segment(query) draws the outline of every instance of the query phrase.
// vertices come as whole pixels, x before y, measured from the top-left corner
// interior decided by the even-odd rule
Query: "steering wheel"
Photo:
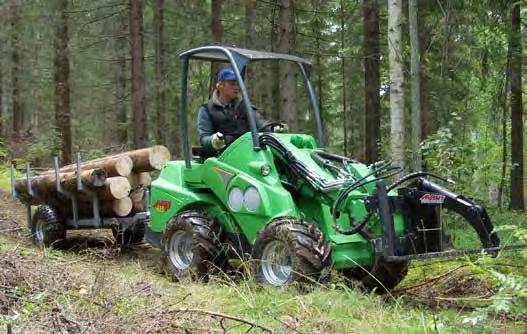
[[[267,122],[264,126],[258,129],[258,132],[264,132],[265,128],[271,128],[269,129],[274,130],[274,127],[277,126],[281,126],[286,123],[282,121],[270,121],[272,122]]]

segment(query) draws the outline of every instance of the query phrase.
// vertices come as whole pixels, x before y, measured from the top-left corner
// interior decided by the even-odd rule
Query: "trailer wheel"
[[[331,249],[322,232],[315,226],[296,219],[282,218],[267,225],[258,235],[254,244],[252,255],[254,261],[253,269],[257,282],[277,286],[282,286],[294,282],[319,282],[329,279],[331,264]]]
[[[58,213],[53,207],[42,205],[36,209],[31,222],[31,234],[34,243],[41,248],[49,246],[60,240],[65,239],[66,235],[66,229]]]
[[[121,226],[112,228],[112,233],[114,237],[118,244],[123,245],[131,245],[140,243],[144,240],[145,228],[143,221],[134,225],[123,231]]]
[[[366,290],[375,290],[376,293],[383,294],[395,288],[405,277],[408,271],[410,261],[388,262],[377,256],[374,263],[370,268],[356,268],[344,271],[341,273],[349,279],[357,280],[360,282],[360,286]]]
[[[227,262],[228,258],[225,251],[222,247],[220,240],[220,225],[216,220],[196,211],[187,211],[178,215],[170,220],[166,227],[163,238],[163,242],[166,256],[166,262],[174,280],[178,280],[188,277],[199,279],[207,279],[211,274],[219,269],[223,269]]]

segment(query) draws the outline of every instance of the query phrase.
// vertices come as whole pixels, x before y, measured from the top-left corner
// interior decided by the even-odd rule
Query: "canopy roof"
[[[310,66],[310,62],[302,58],[292,55],[245,49],[218,45],[209,45],[188,50],[180,54],[180,58],[199,59],[204,60],[229,62],[229,52],[237,63],[245,65],[247,62],[259,60],[284,60],[291,61]]]

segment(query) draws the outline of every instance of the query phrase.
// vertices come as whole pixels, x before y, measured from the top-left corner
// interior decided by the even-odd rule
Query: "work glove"
[[[213,134],[211,139],[211,143],[212,147],[216,150],[219,150],[225,147],[226,145],[225,143],[223,134],[220,132],[216,132],[218,133]]]
[[[274,125],[272,131],[276,133],[285,133],[289,131],[288,127],[286,123],[281,123],[277,125]]]

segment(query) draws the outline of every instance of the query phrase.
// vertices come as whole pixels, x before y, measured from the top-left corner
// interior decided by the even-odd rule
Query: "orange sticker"
[[[171,202],[169,201],[165,201],[157,200],[154,205],[155,210],[159,211],[160,212],[166,212],[171,206]]]

